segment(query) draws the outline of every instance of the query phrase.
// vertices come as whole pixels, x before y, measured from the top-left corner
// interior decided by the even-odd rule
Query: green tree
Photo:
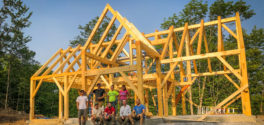
[[[78,45],[78,44],[83,45],[84,45],[89,36],[93,29],[96,23],[99,18],[98,16],[94,18],[93,19],[83,26],[79,25],[78,29],[80,30],[80,34],[75,37],[74,40],[72,40],[70,41],[70,45],[74,47]],[[102,22],[100,26],[97,31],[92,40],[92,43],[96,44],[100,39],[102,35],[109,23],[111,19],[108,17],[106,15]],[[116,28],[115,24],[113,24],[107,35],[105,40],[108,41],[110,41],[112,36],[113,36],[117,28]]]

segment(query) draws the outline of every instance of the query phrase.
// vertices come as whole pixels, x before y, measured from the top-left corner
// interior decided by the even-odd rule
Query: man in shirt
[[[95,103],[94,107],[92,111],[92,115],[91,119],[94,125],[96,125],[96,122],[98,124],[102,124],[103,118],[103,114],[104,110],[101,106],[99,109],[98,103]]]
[[[98,88],[94,90],[93,89],[93,94],[95,94],[96,98],[96,102],[98,103],[100,108],[101,108],[103,104],[105,99],[104,100],[106,93],[105,95],[105,90],[101,88],[101,84],[99,82],[97,85]]]
[[[116,109],[117,97],[119,94],[115,89],[114,91],[114,85],[111,86],[111,90],[109,90],[108,94],[107,92],[108,98],[108,100],[115,109]]]
[[[80,90],[80,96],[78,96],[76,100],[76,104],[78,111],[79,125],[81,125],[82,122],[83,124],[84,125],[86,122],[87,109],[88,105],[88,99],[86,95],[83,93],[85,93],[84,90]],[[81,117],[83,117],[83,122],[81,121]]]
[[[126,104],[126,100],[122,100],[123,106],[121,106],[120,110],[120,114],[119,121],[121,125],[123,125],[127,124],[128,120],[130,120],[131,124],[134,125],[134,122],[131,116],[131,110],[130,106]]]
[[[136,120],[140,120],[140,125],[143,125],[143,121],[145,110],[145,106],[141,104],[139,99],[137,99],[136,102],[136,104],[134,108],[133,109],[132,117]]]
[[[110,124],[113,124],[111,125],[115,124],[115,110],[113,106],[112,107],[111,103],[108,103],[106,109],[105,107],[104,116],[104,125],[109,125],[107,124],[110,120]]]

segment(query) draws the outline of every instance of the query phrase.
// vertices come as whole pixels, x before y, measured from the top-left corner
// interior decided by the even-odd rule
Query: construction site
[[[156,30],[151,33],[146,34],[138,30],[136,26],[108,4],[107,4],[87,40],[84,46],[70,47],[66,49],[60,49],[52,56],[34,74],[30,79],[30,110],[28,123],[32,125],[49,124],[78,124],[77,118],[73,118],[69,117],[69,92],[71,89],[84,90],[88,94],[92,92],[96,87],[96,83],[101,83],[103,88],[109,90],[111,85],[115,85],[118,91],[123,84],[135,94],[135,99],[138,98],[146,107],[146,114],[149,114],[149,100],[152,100],[157,108],[157,115],[144,120],[144,124],[241,124],[256,124],[256,118],[252,116],[250,98],[245,48],[239,12],[237,12],[234,17],[222,18],[218,16],[217,20],[212,20],[208,22],[201,20],[199,24],[190,25],[186,23],[181,27],[176,27],[172,26],[167,30],[160,31]],[[192,87],[195,83],[196,79],[200,77],[215,77],[222,75],[237,89],[215,106],[209,107],[202,107],[192,102]],[[59,92],[59,114],[57,119],[38,119],[35,115],[35,98],[44,82],[57,85]],[[213,41],[207,40],[206,31],[209,26],[217,26],[217,46],[215,46],[215,51],[209,51],[208,44]],[[110,22],[101,36],[99,41],[93,44],[93,38],[99,27],[106,15],[111,16]],[[223,31],[236,38],[236,48],[226,50],[224,47]],[[119,25],[110,41],[104,41],[114,23]],[[242,109],[241,114],[235,114],[237,109],[228,107],[236,101],[241,101]],[[207,71],[198,71],[199,65],[195,64],[197,60],[206,60]],[[238,67],[233,66],[225,59],[231,56],[237,58]],[[221,70],[215,70],[215,66],[211,64],[211,60],[217,60],[222,67]],[[149,97],[147,93],[152,90],[157,90],[156,96]],[[235,23],[235,32],[228,27],[229,23]],[[177,106],[181,106],[182,114],[177,113]],[[167,66],[169,70],[162,70]],[[168,113],[171,109],[171,114]]]

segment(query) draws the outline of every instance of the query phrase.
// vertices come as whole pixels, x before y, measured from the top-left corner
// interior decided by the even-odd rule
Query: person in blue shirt
[[[136,104],[134,108],[133,109],[132,118],[136,120],[140,120],[140,125],[143,125],[143,121],[145,110],[145,106],[142,104],[141,104],[139,99],[137,99],[136,102]]]

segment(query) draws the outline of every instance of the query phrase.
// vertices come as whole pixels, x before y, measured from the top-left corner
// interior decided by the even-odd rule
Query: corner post
[[[137,72],[138,84],[137,82],[138,87],[139,97],[138,97],[143,105],[144,103],[145,105],[144,97],[143,82],[143,75],[142,60],[142,54],[141,43],[140,41],[136,41],[136,52]]]
[[[35,92],[36,81],[35,80],[31,80],[30,83],[30,108],[29,119],[30,121],[34,119],[34,110],[35,108],[34,109],[35,105],[35,98],[33,96],[34,90]]]
[[[157,57],[156,62],[156,66],[157,80],[156,85],[157,83],[157,90],[158,104],[158,116],[163,116],[163,109],[162,94],[162,90],[161,86],[162,80],[161,67],[161,63],[159,59]]]
[[[241,82],[240,87],[242,87],[246,85],[248,85],[247,65],[246,62],[246,56],[244,43],[242,30],[241,25],[239,14],[237,11],[236,16],[236,29],[238,37],[237,41],[238,43],[238,49],[242,50],[241,51],[239,55],[239,61],[241,72],[242,78]],[[243,92],[242,90],[241,96],[242,106],[243,114],[248,115],[246,116],[251,116],[251,108],[249,92],[249,88],[246,88]]]

